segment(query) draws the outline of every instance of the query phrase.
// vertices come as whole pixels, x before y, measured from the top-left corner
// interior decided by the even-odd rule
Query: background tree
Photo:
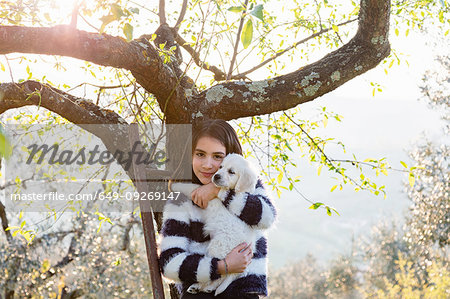
[[[448,159],[449,153],[449,145],[444,139],[440,142],[430,141],[424,138],[423,142],[416,147],[410,154],[416,163],[421,166],[418,170],[420,178],[417,184],[408,188],[408,195],[412,202],[408,219],[406,225],[406,239],[413,254],[416,262],[416,266],[423,280],[427,281],[428,276],[426,271],[419,271],[435,260],[441,260],[448,265],[448,256],[450,232],[450,211],[449,207],[450,199],[449,163]],[[449,75],[450,67],[450,56],[437,56],[438,70],[429,71],[424,75],[421,90],[425,99],[432,108],[440,112],[444,123],[443,136],[448,136],[450,126],[450,96],[448,91],[450,87],[450,79]]]

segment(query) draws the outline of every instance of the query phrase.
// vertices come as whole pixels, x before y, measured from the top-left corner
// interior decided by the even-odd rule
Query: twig
[[[185,16],[187,8],[187,4],[188,0],[183,0],[182,8],[180,14],[180,15],[174,27],[174,32],[176,32],[178,31],[181,24]]]
[[[331,159],[332,161],[337,162],[350,163],[355,164],[359,164],[367,166],[372,168],[373,169],[379,168],[380,167],[367,162],[358,161],[354,160],[342,159]],[[389,167],[385,168],[388,169],[392,171],[395,171],[409,173],[409,170],[395,168]]]
[[[104,86],[102,86],[94,84],[87,82],[83,82],[85,83],[81,83],[67,90],[67,92],[69,92],[84,85],[89,85],[93,87],[98,88],[101,90],[108,89],[114,89],[123,87],[127,87],[131,86],[132,83],[131,82],[128,84],[124,86],[122,85]]]
[[[230,65],[229,71],[226,78],[227,81],[231,79],[233,69],[237,54],[238,47],[240,38],[240,35],[242,31],[244,21],[244,17],[246,13],[247,10],[248,0],[246,0],[244,4],[244,8],[241,19],[240,21],[235,43],[234,48],[232,59]]]
[[[189,53],[193,59],[197,66],[198,66],[206,70],[213,72],[215,76],[213,77],[218,78],[223,78],[222,80],[226,78],[226,74],[216,66],[203,62],[200,57],[200,54],[193,49],[177,32],[175,36],[175,41]]]
[[[153,14],[158,15],[154,10],[150,9],[147,7],[141,4],[134,1],[129,0],[127,1],[149,12]]]
[[[9,181],[3,185],[0,185],[0,190],[3,190],[7,188],[8,187],[17,185],[18,184],[14,181]],[[32,176],[26,179],[21,180],[20,183],[22,185],[26,188],[25,184],[27,181],[31,181],[34,180],[35,175],[33,174]],[[31,131],[27,131],[28,133]]]
[[[129,234],[134,224],[139,224],[139,222],[131,213],[131,217],[128,220],[124,230],[122,241],[122,246],[121,244],[120,250],[124,251],[129,249],[130,242],[130,238]]]
[[[166,24],[165,6],[165,0],[159,0],[159,11],[158,15],[160,20],[160,24]]]
[[[78,232],[75,230],[69,230],[67,231],[61,231],[48,233],[41,237],[38,237],[34,239],[32,244],[30,245],[34,247],[35,247],[39,245],[40,243],[44,242],[44,238],[45,239],[57,238],[59,242],[61,240],[69,234]]]
[[[152,107],[151,103],[148,102],[147,98],[151,97],[149,96],[147,96],[140,91],[140,88],[136,88],[134,92],[136,91],[142,97],[143,101],[145,101],[150,109],[154,112],[154,113],[159,119],[159,120],[163,121],[164,120],[160,117],[158,112]],[[125,77],[129,80],[131,80],[126,73],[123,73]]]
[[[14,82],[14,79],[11,66],[10,65],[8,57],[5,55],[4,56],[5,58],[7,63],[11,79],[11,82]]]
[[[335,32],[336,35],[341,43],[344,44],[344,43],[341,37],[338,32]]]
[[[333,164],[333,160],[328,157],[325,153],[314,140],[301,126],[301,125],[296,122],[285,112],[282,113],[302,131],[309,139],[314,145],[315,147],[321,154],[325,159],[329,165],[335,169],[337,173],[338,173],[345,178],[346,178],[362,189],[366,189],[362,186],[352,178],[346,175],[342,172]]]
[[[98,28],[90,23],[90,22],[87,21],[82,14],[79,14],[80,18],[89,26],[96,30],[98,32],[100,32],[100,28]]]
[[[317,7],[316,12],[318,17],[320,29],[323,30],[323,27],[321,17],[319,11],[319,6],[318,8],[319,4],[318,5],[317,0],[314,0],[314,3],[315,1]]]
[[[309,36],[301,40],[281,51],[266,60],[254,67],[244,72],[237,75],[235,76],[239,77],[243,77],[256,70],[260,68],[266,64],[272,61],[294,48],[301,44],[306,42],[331,30],[332,30],[331,26],[330,28],[320,30],[320,31]],[[357,20],[358,19],[353,19],[339,24],[336,26],[342,26],[353,22]]]
[[[6,235],[6,236],[8,243],[11,243],[12,241],[12,236],[10,231],[5,229],[9,228],[7,227],[9,226],[8,221],[6,214],[5,206],[3,205],[1,201],[0,202],[0,218],[2,222],[2,227]]]

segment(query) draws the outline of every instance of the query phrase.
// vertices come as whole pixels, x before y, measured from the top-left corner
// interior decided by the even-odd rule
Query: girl
[[[241,244],[236,247],[222,260],[206,255],[208,243],[211,238],[203,233],[202,212],[207,206],[209,201],[217,197],[219,190],[211,181],[213,175],[218,169],[223,159],[227,154],[234,153],[242,155],[241,145],[234,129],[226,122],[222,120],[205,120],[194,129],[192,139],[192,161],[193,183],[204,185],[192,192],[192,200],[178,202],[167,201],[163,215],[162,237],[160,245],[160,264],[163,275],[176,282],[181,289],[182,299],[219,298],[249,298],[256,299],[260,296],[267,296],[267,245],[265,236],[261,234],[256,243],[256,251],[252,253],[251,244]],[[231,191],[222,199],[225,206],[237,217],[250,226],[261,229],[268,229],[273,223],[276,216],[275,208],[266,194],[262,184],[259,179],[254,194],[248,194],[238,197]],[[192,283],[213,281],[229,273],[242,273],[248,266],[249,274],[233,281],[225,291],[215,298],[213,293],[206,293],[190,294],[185,291]]]

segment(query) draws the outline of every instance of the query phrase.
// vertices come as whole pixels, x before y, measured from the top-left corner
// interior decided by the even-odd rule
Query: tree
[[[52,84],[48,78],[33,78],[33,70],[27,67],[28,79],[16,83],[11,70],[11,82],[0,84],[0,113],[27,106],[42,107],[72,123],[89,130],[84,124],[127,124],[132,121],[142,122],[149,120],[173,124],[193,123],[204,118],[220,118],[228,120],[251,116],[256,128],[261,125],[261,118],[255,117],[282,111],[281,117],[297,130],[285,126],[282,133],[274,135],[277,143],[289,146],[281,136],[289,135],[299,142],[305,142],[316,156],[312,158],[342,176],[344,183],[353,180],[344,174],[344,168],[324,154],[324,142],[309,135],[303,122],[292,117],[295,112],[287,110],[314,99],[337,88],[346,82],[378,65],[391,52],[388,38],[391,1],[362,0],[359,6],[354,3],[350,9],[343,8],[341,13],[327,1],[315,3],[311,8],[296,3],[290,11],[294,17],[287,22],[280,22],[275,15],[268,15],[263,6],[253,1],[231,3],[218,0],[205,3],[183,0],[180,12],[166,10],[165,1],[159,1],[159,7],[149,9],[135,2],[105,1],[78,2],[74,7],[70,25],[56,25],[50,14],[38,13],[39,7],[47,1],[30,0],[15,2],[4,1],[0,2],[0,54],[16,53],[65,56],[85,61],[84,68],[95,76],[96,70],[113,70],[112,76],[106,76],[103,83],[82,82],[81,86],[94,86],[98,95],[96,102],[68,93],[69,86]],[[318,39],[324,47],[337,48],[319,60],[283,75],[276,65],[283,55],[290,55],[293,61],[305,56],[304,50],[294,51],[296,47]],[[109,151],[128,151],[128,130],[113,131],[106,128],[100,132],[91,132],[102,140]],[[283,49],[282,42],[287,44],[287,39],[282,39],[279,46],[275,46],[276,40],[269,39],[270,33],[285,30],[303,36]],[[159,22],[154,35],[138,24],[141,11],[149,12],[151,21]],[[396,7],[410,13],[416,9],[434,5],[431,0],[420,4],[397,3]],[[245,71],[239,71],[253,51],[263,62]],[[273,74],[268,79],[251,80],[257,70],[266,65]],[[363,178],[354,184],[380,193],[378,188]],[[282,152],[284,148],[280,146],[275,157],[280,165],[288,163],[288,158]],[[77,29],[81,19],[95,32]],[[3,227],[7,227],[6,213],[0,205]],[[141,37],[133,39],[133,31],[144,31]],[[55,67],[62,70],[65,65],[57,59]],[[210,62],[224,59],[228,62],[217,65]],[[358,27],[346,30],[346,26],[357,23]],[[128,169],[129,178],[134,179],[133,170]],[[258,32],[259,38],[253,38],[253,32]],[[237,18],[231,18],[229,13],[236,13]],[[212,74],[205,78],[200,72]],[[111,77],[115,84],[107,85]],[[349,39],[352,30],[357,32]],[[415,23],[423,21],[418,16]],[[117,36],[117,31],[126,38]],[[331,16],[323,20],[324,14]]]
[[[408,186],[408,195],[412,203],[406,225],[406,239],[416,262],[416,266],[423,279],[427,280],[428,276],[426,272],[420,270],[425,268],[434,260],[442,260],[443,264],[448,264],[447,252],[450,243],[449,238],[450,210],[448,210],[450,190],[448,165],[449,145],[443,140],[441,144],[430,141],[426,139],[409,154],[419,166],[418,171],[419,178],[414,186]],[[442,113],[444,124],[443,132],[446,137],[449,132],[449,108],[450,98],[448,94],[449,82],[450,56],[438,56],[436,60],[439,66],[438,70],[428,70],[424,76],[421,90],[424,97],[431,107]]]
[[[156,36],[144,35],[138,39],[127,41],[120,37],[83,31],[70,26],[62,25],[51,27],[1,26],[1,39],[0,53],[5,54],[13,52],[68,56],[104,66],[128,70],[134,78],[132,82],[147,94],[132,112],[138,120],[150,112],[141,110],[154,98],[158,104],[151,107],[159,110],[166,123],[191,123],[203,118],[221,118],[227,120],[282,111],[312,100],[334,89],[355,77],[374,67],[389,54],[390,48],[388,40],[389,22],[389,1],[363,1],[359,14],[358,30],[353,38],[337,50],[328,54],[320,60],[291,73],[259,81],[239,80],[221,82],[208,88],[196,86],[188,76],[189,65],[183,70],[184,64],[171,55],[174,50],[173,45],[186,49],[196,63],[214,73],[214,79],[221,80],[228,78],[248,78],[250,72],[236,74],[234,62],[230,64],[230,73],[221,72],[206,60],[199,60],[204,54],[198,51],[200,42],[195,43],[197,50],[187,43],[179,31],[180,25],[185,18],[187,3],[185,0],[176,26],[170,28],[166,21],[164,1],[159,4],[159,25]],[[0,112],[29,105],[44,107],[76,124],[99,124],[126,123],[125,119],[119,114],[88,101],[71,95],[50,85],[32,80],[27,80],[20,83],[1,83]],[[299,19],[292,30],[296,31],[312,26],[317,32],[301,40],[298,45],[316,37],[323,36],[354,20],[352,12],[346,21],[329,27],[317,22],[305,23]],[[243,39],[246,47],[252,27],[248,25],[252,14],[246,14],[247,7],[241,5],[242,17],[238,21],[240,26],[247,19],[244,33],[238,30],[232,61],[236,59],[239,36]],[[111,4],[109,14],[103,18],[102,31],[109,21],[117,19],[123,23],[122,16],[133,15],[131,8],[127,9]],[[110,140],[107,130],[100,137],[112,152],[124,145]],[[73,14],[85,13],[89,14],[107,7],[106,3],[100,2],[93,8],[87,7]],[[212,17],[222,15],[224,2],[218,1],[215,7],[208,10]],[[267,31],[275,30],[276,25],[269,25],[273,18],[267,16],[261,39]],[[259,19],[264,19],[263,13],[255,8],[250,12]],[[195,1],[192,15],[202,10],[202,6]],[[204,15],[201,23],[206,27],[211,21]],[[128,38],[130,26],[122,26]],[[126,133],[119,137],[114,140],[124,140]],[[3,7],[12,6],[17,7],[7,2]],[[184,33],[189,34],[191,29],[186,29]]]

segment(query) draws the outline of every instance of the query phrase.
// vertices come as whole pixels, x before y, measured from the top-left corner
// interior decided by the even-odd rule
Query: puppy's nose
[[[220,174],[216,174],[218,173],[214,174],[213,179],[214,182],[218,182],[221,178]]]

